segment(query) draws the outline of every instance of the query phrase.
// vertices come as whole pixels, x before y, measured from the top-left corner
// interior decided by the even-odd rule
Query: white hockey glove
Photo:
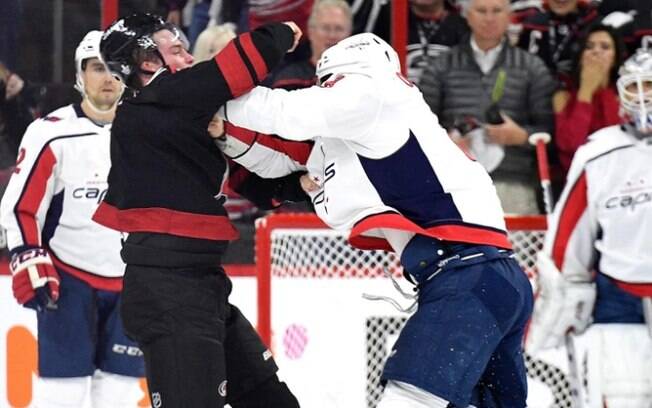
[[[565,279],[552,260],[546,254],[539,252],[537,261],[539,293],[535,303],[531,321],[526,338],[525,348],[531,354],[546,348],[558,347],[563,343],[565,335],[569,332],[581,333],[591,324],[591,317],[596,296],[596,290],[594,282],[571,282]]]
[[[19,304],[40,311],[45,308],[50,309],[56,309],[56,302],[59,297],[59,291],[60,279],[46,250],[41,247],[31,247],[14,254],[11,259],[10,268],[12,275],[12,286],[14,295]]]

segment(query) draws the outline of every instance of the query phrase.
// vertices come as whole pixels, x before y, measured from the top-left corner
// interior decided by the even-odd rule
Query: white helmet
[[[85,93],[83,80],[81,75],[83,71],[82,66],[83,61],[92,58],[96,58],[102,61],[102,58],[100,52],[100,43],[103,31],[93,30],[88,32],[80,42],[75,52],[76,81],[75,85],[75,89],[80,92],[84,97]]]
[[[362,33],[343,39],[333,46],[325,50],[317,64],[316,72],[319,83],[323,83],[330,76],[337,73],[358,73],[371,76],[388,73],[393,74],[400,71],[400,62],[397,54],[389,44],[379,37],[371,33]]]
[[[633,124],[639,132],[646,136],[652,135],[652,50],[645,47],[640,49],[631,57],[624,62],[619,71],[620,76],[617,82],[617,86],[621,105],[622,112],[625,118]]]

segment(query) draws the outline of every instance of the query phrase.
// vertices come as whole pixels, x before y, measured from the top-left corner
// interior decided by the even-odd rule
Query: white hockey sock
[[[57,378],[44,378],[42,377],[37,380],[34,401],[34,408],[78,408],[83,406],[87,396],[89,388],[89,377]]]
[[[143,393],[139,385],[139,379],[135,377],[130,377],[96,370],[92,378],[91,385],[91,392],[92,408],[136,407],[139,400],[143,397]]]
[[[444,408],[448,407],[449,402],[420,388],[403,382],[393,381],[388,381],[381,399],[376,408]]]

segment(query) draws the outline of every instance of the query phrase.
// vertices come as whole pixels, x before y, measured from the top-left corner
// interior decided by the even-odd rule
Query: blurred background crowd
[[[614,85],[620,63],[632,52],[652,40],[652,2],[648,0],[408,0],[406,75],[421,89],[428,104],[457,144],[480,160],[494,180],[506,212],[516,214],[541,214],[542,202],[536,170],[535,151],[526,138],[537,131],[553,135],[549,150],[555,192],[562,189],[573,154],[592,132],[620,122],[618,96]],[[3,11],[0,15],[0,189],[4,189],[16,160],[17,147],[28,124],[36,118],[80,98],[74,90],[74,48],[86,32],[100,27],[102,1],[73,1],[3,0]],[[292,90],[315,85],[315,63],[325,49],[351,34],[370,31],[391,42],[392,17],[390,0],[120,0],[119,17],[138,12],[153,12],[180,26],[187,35],[195,62],[210,58],[237,34],[270,21],[296,21],[306,35],[300,47],[265,81],[267,86]],[[243,236],[233,244],[225,263],[253,263],[253,220],[266,212],[232,193],[228,203],[230,214]],[[308,203],[281,207],[274,211],[311,211]],[[241,183],[243,169],[233,168],[231,184]]]

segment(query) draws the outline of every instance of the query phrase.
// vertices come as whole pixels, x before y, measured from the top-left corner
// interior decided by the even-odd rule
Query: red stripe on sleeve
[[[572,233],[576,227],[579,220],[587,207],[587,188],[586,175],[584,171],[573,187],[563,208],[559,219],[557,232],[553,243],[552,258],[556,266],[561,270],[563,263],[568,242]]]
[[[234,125],[229,122],[225,122],[225,133],[237,139],[250,146],[255,142],[257,132],[252,131],[244,128],[239,127]]]
[[[27,181],[22,194],[17,203],[15,208],[15,212],[19,226],[22,232],[24,244],[27,244],[40,246],[40,230],[37,222],[35,218],[46,191],[48,181],[52,174],[53,168],[56,163],[56,159],[51,149],[47,146],[33,167]]]
[[[305,165],[307,161],[313,146],[313,144],[308,142],[290,141],[281,139],[267,135],[260,134],[257,143],[276,151],[282,152],[300,164]]]
[[[251,33],[245,33],[239,37],[241,45],[247,57],[251,63],[256,73],[258,80],[262,80],[268,73],[267,66],[264,60],[255,46],[251,37]]]
[[[248,91],[253,88],[254,84],[253,80],[233,41],[231,41],[224,49],[215,56],[215,60],[228,86],[232,96],[236,97]]]

